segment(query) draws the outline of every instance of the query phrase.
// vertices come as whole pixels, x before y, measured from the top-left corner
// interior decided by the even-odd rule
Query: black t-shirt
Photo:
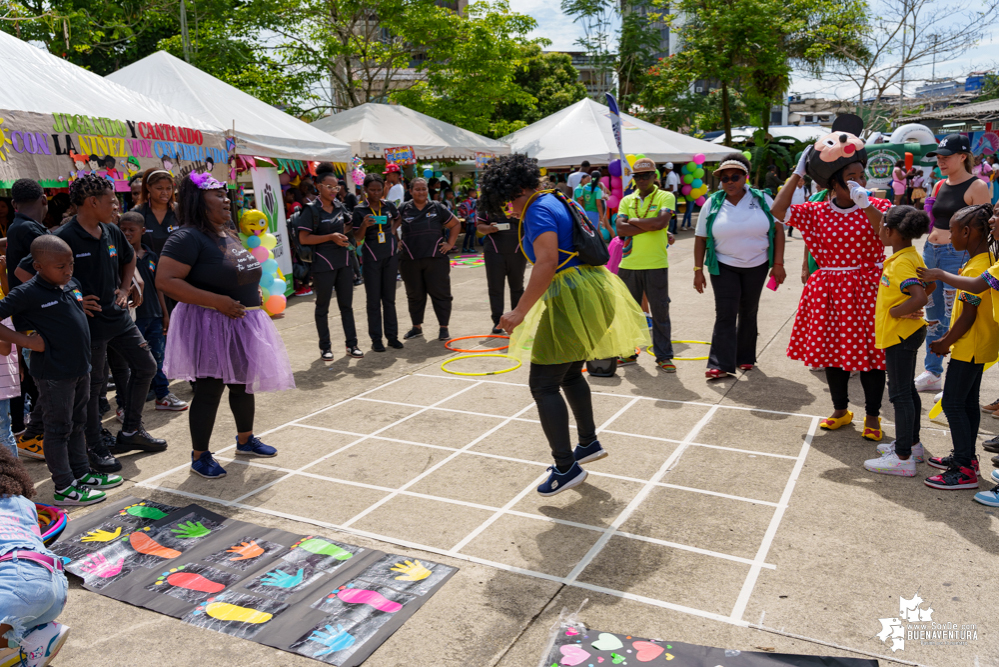
[[[302,230],[321,236],[335,233],[348,234],[351,219],[350,214],[340,202],[333,201],[333,212],[327,212],[323,207],[319,199],[305,206],[297,218],[294,233],[298,234]],[[327,272],[346,267],[348,263],[350,248],[340,246],[331,240],[315,245],[310,246],[314,252],[312,267],[313,272]]]
[[[394,204],[380,199],[380,206],[373,209],[368,203],[360,204],[353,209],[353,228],[358,229],[362,226],[364,217],[368,215],[384,215],[387,221],[382,225],[374,224],[365,229],[364,246],[361,251],[365,257],[378,261],[391,257],[398,251],[397,238],[392,229],[392,223],[400,213]]]
[[[144,282],[142,303],[136,310],[136,319],[146,319],[161,318],[163,314],[155,285],[155,279],[158,257],[148,246],[142,245],[145,253],[142,257],[137,257],[136,270]]]
[[[168,257],[192,268],[185,280],[195,287],[212,293],[226,295],[247,307],[257,307],[261,305],[258,285],[262,274],[262,266],[241,244],[238,238],[229,235],[212,237],[193,227],[183,227],[170,235],[160,257]]]
[[[20,213],[15,213],[14,219],[7,232],[7,245],[6,256],[9,288],[12,289],[22,283],[15,275],[15,270],[24,257],[30,254],[30,246],[34,239],[49,232],[42,224]]]
[[[479,213],[477,220],[478,224],[508,224],[511,228],[484,235],[484,253],[515,254],[519,252],[519,233],[518,228],[519,222],[504,216],[499,216],[483,213]]]
[[[29,373],[37,379],[55,380],[76,378],[89,374],[91,369],[90,360],[91,335],[87,317],[82,306],[82,294],[76,279],[72,279],[65,287],[49,283],[40,276],[35,277],[13,289],[0,302],[0,320],[12,317],[15,322],[15,328],[20,331],[35,330],[41,335],[46,347],[45,352],[32,352],[29,361]]]
[[[439,202],[427,201],[422,210],[416,207],[415,203],[411,200],[403,203],[398,209],[402,219],[401,223],[403,252],[402,259],[417,259],[442,256],[439,247],[444,235],[444,225],[450,221],[454,216],[448,209]]]
[[[116,305],[115,291],[121,284],[121,269],[134,259],[134,251],[117,226],[99,222],[101,237],[96,239],[78,221],[75,215],[54,232],[68,244],[73,252],[75,264],[73,277],[79,282],[83,296],[98,295],[101,311],[88,318],[92,340],[108,340],[122,334],[134,325],[127,309]],[[32,257],[28,254],[18,266],[31,274],[35,274]]]
[[[162,223],[158,222],[149,204],[145,203],[134,209],[143,215],[145,220],[145,231],[142,238],[142,244],[151,247],[157,255],[162,254],[162,249],[169,235],[181,227],[172,207],[168,207]]]
[[[352,193],[347,192],[344,196],[342,200],[338,200],[348,211],[352,211],[357,205],[358,201],[357,197]]]

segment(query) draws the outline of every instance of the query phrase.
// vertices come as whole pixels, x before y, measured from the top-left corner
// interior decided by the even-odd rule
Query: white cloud
[[[559,0],[511,0],[510,5],[512,10],[532,17],[538,22],[538,28],[531,33],[530,37],[544,37],[552,42],[547,50],[568,51],[577,51],[581,49],[576,42],[584,33],[582,25],[574,22],[572,18],[561,11]]]

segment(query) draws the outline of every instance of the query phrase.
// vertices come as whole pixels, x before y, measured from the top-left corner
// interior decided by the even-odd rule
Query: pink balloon
[[[693,156],[693,162],[698,165],[704,164],[706,157],[704,154],[697,154]]]
[[[696,199],[695,203],[699,206],[703,206],[705,202],[705,196],[701,196]]]
[[[600,183],[603,188],[610,190],[611,188],[611,178],[605,176],[600,179]]]
[[[618,188],[618,189],[622,187],[622,179],[618,176],[611,176],[610,179],[611,187],[614,188]]]
[[[262,263],[268,260],[268,250],[262,246],[255,247],[250,252],[258,262]]]
[[[693,190],[692,186],[688,184],[682,186],[681,190],[682,194],[687,195]]]
[[[607,201],[607,206],[612,209],[618,209],[621,199],[621,197],[617,194],[612,194]]]

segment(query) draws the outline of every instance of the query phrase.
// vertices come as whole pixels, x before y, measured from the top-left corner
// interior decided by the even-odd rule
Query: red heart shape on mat
[[[665,649],[661,646],[647,641],[634,641],[633,646],[637,652],[635,658],[641,662],[648,662],[653,660],[663,653]]]

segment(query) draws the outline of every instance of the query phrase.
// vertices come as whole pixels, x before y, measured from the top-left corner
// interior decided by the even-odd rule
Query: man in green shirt
[[[642,158],[634,162],[633,171],[636,191],[622,199],[618,213],[617,234],[626,240],[618,273],[639,305],[647,297],[652,318],[653,346],[657,364],[661,370],[671,373],[676,371],[673,359],[669,310],[668,279],[668,247],[674,240],[668,229],[676,204],[675,195],[660,189],[655,185],[656,165],[652,159]],[[637,355],[619,360],[619,366],[636,363]]]

